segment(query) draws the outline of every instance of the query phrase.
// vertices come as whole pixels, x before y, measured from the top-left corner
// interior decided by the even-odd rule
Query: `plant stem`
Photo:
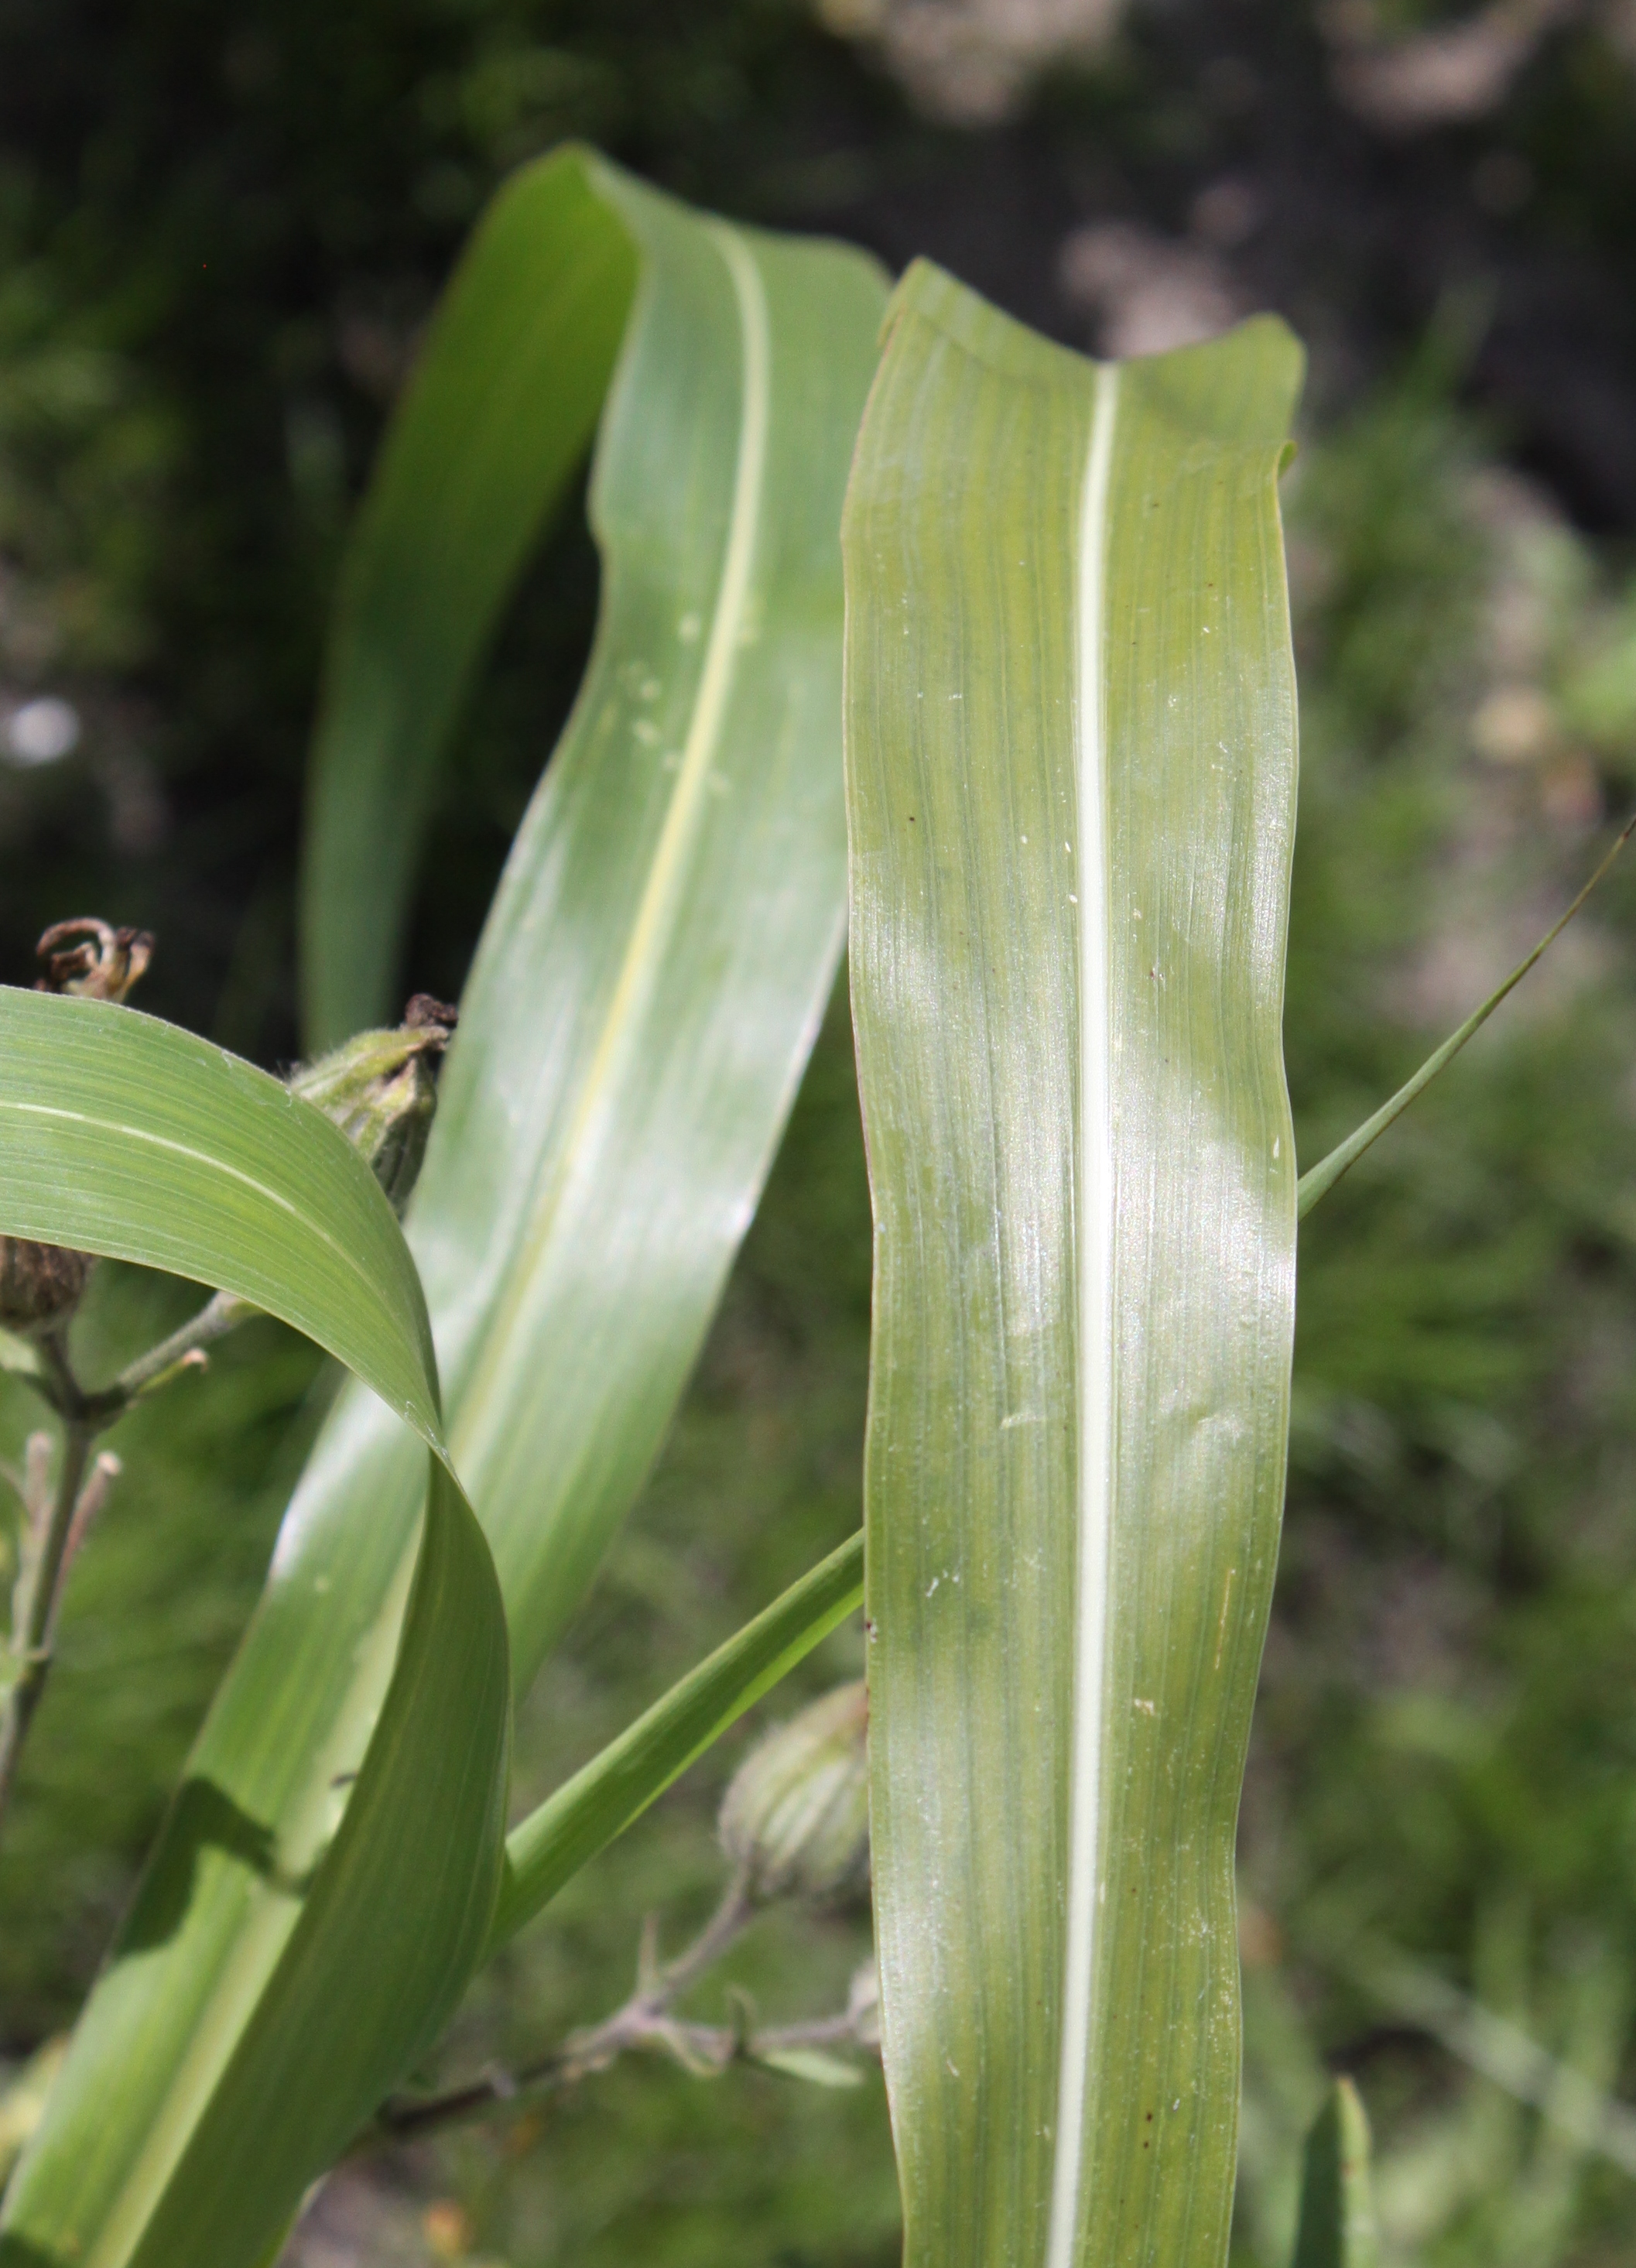
[[[0,1709],[0,1827],[4,1824],[25,1742],[49,1673],[55,1624],[66,1573],[77,1543],[98,1513],[119,1461],[105,1456],[91,1469],[91,1451],[97,1436],[117,1421],[136,1401],[206,1359],[202,1349],[257,1311],[249,1302],[219,1290],[197,1314],[121,1373],[108,1388],[87,1392],[73,1372],[62,1332],[52,1332],[40,1341],[40,1369],[28,1379],[62,1421],[62,1457],[55,1489],[36,1488],[33,1476],[9,1476],[19,1487],[24,1506],[18,1579],[15,1587],[10,1648],[16,1674]]]
[[[97,1408],[117,1402],[114,1415],[121,1414],[129,1403],[161,1383],[208,1345],[259,1311],[248,1302],[232,1293],[218,1291],[197,1314],[120,1373],[109,1388],[92,1398]]]
[[[98,1425],[84,1410],[83,1400],[60,1343],[53,1337],[44,1346],[63,1420],[62,1452],[56,1483],[48,1502],[26,1505],[27,1565],[16,1590],[11,1644],[18,1671],[0,1715],[0,1823],[4,1823],[24,1742],[42,1693],[51,1663],[53,1638],[69,1544]]]
[[[680,1997],[729,1950],[754,1918],[755,1910],[745,1892],[742,1874],[733,1881],[705,1929],[684,1952],[663,1969],[657,1968],[651,1925],[645,1936],[639,1973],[639,1991],[630,2006],[643,2002],[654,2014],[667,2012]]]
[[[171,1383],[180,1373],[206,1366],[205,1347],[262,1311],[233,1293],[218,1291],[194,1317],[129,1365],[107,1387],[89,1391],[79,1385],[70,1371],[63,1351],[54,1344],[41,1371],[15,1373],[66,1420],[70,1407],[95,1435],[116,1423],[136,1402]]]
[[[15,1675],[0,1709],[0,1826],[4,1826],[24,1745],[49,1673],[55,1625],[67,1571],[76,1546],[99,1510],[119,1461],[103,1456],[92,1469],[90,1456],[95,1439],[143,1395],[204,1357],[200,1350],[254,1310],[246,1302],[219,1291],[193,1320],[129,1366],[106,1388],[87,1393],[72,1369],[62,1333],[55,1331],[40,1341],[41,1369],[32,1381],[61,1418],[62,1428],[62,1458],[54,1490],[31,1474],[22,1481],[22,1539],[10,1645]]]
[[[699,2076],[718,2076],[733,2063],[797,2049],[873,2045],[861,2032],[853,2008],[810,2021],[759,2029],[680,2021],[671,2013],[678,1999],[724,1954],[754,1917],[755,1909],[735,1881],[705,1930],[676,1960],[660,1969],[654,1960],[652,1925],[644,1932],[635,1994],[601,2023],[574,2036],[545,2057],[516,2071],[495,2065],[463,2087],[423,2101],[389,2102],[354,2147],[356,2154],[424,2136],[510,2106],[523,2098],[554,2095],[608,2067],[623,2054],[635,2051],[667,2054]]]

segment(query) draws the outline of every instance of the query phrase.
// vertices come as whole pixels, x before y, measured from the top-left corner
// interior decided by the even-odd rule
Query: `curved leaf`
[[[325,1118],[265,1075],[181,1032],[120,1006],[0,991],[0,1233],[36,1235],[186,1273],[241,1292],[316,1338],[385,1393],[431,1447],[430,1467],[401,1432],[426,1493],[406,1617],[385,1654],[378,1721],[357,1724],[352,1749],[328,1757],[304,1812],[273,1826],[194,1763],[103,1984],[56,2080],[47,2119],[7,2192],[0,2264],[210,2261],[217,2268],[252,2268],[319,2175],[445,2021],[484,1945],[499,1878],[510,1706],[503,1616],[489,1551],[447,1465],[424,1301],[394,1217],[372,1174]],[[144,1987],[203,1885],[228,1866],[238,1875],[239,1957],[228,1974],[157,2009]],[[277,1744],[287,1719],[271,1696],[254,1730],[260,1742]],[[187,2054],[174,2060],[162,2051],[179,2020],[187,2026]]]
[[[1154,360],[1100,368],[1039,340],[926,266],[906,278],[860,442],[845,526],[855,1012],[877,1233],[866,1501],[873,1846],[885,2063],[905,2198],[906,2267],[1215,2268],[1227,2253],[1240,2065],[1232,1841],[1283,1491],[1295,1233],[1293,1146],[1280,1048],[1285,907],[1295,802],[1295,706],[1274,482],[1300,359],[1275,321]]]
[[[642,248],[642,282],[598,440],[590,510],[605,564],[598,640],[575,712],[518,836],[473,966],[410,1231],[434,1319],[457,1460],[478,1501],[501,1574],[519,1682],[531,1676],[585,1590],[656,1454],[753,1210],[834,978],[845,925],[846,823],[840,771],[840,504],[885,294],[873,262],[843,247],[768,236],[698,216],[600,165],[596,177]]]
[[[371,1172],[330,1122],[268,1074],[177,1027],[111,1003],[0,987],[0,1210],[4,1231],[153,1265],[238,1292],[303,1331],[345,1363],[442,1456],[444,1449],[431,1336],[419,1278],[391,1207]]]
[[[385,443],[348,552],[331,633],[312,762],[300,915],[306,1043],[315,1054],[388,1015],[409,895],[444,746],[525,558],[591,442],[626,323],[637,275],[635,248],[580,152],[568,151],[514,177],[487,211],[440,306]]]
[[[642,279],[598,440],[591,507],[605,563],[601,623],[583,694],[515,846],[473,971],[407,1233],[428,1292],[456,1460],[496,1550],[518,1683],[526,1680],[576,1605],[650,1464],[751,1215],[831,983],[841,939],[846,840],[840,777],[840,503],[884,292],[870,261],[833,247],[779,239],[697,216],[581,154],[547,162],[574,168],[639,250]],[[414,1444],[371,1398],[349,1387],[332,1414],[287,1516],[264,1599],[195,1748],[190,1771],[282,1851],[332,1802],[331,1778],[353,1764],[383,1704],[409,1587],[424,1478]],[[112,2100],[122,2146],[151,2148],[202,2030],[228,2043],[279,1958],[253,1852],[229,1836],[199,1866],[180,1815],[167,1829],[135,1916],[164,1913],[169,1933],[124,1949],[93,1997],[87,2021],[102,2084],[54,2103],[43,2143],[60,2165],[99,2148]],[[401,416],[435,438],[507,397],[508,369],[472,349],[429,357]],[[392,783],[366,736],[326,743],[336,794],[366,806]],[[372,888],[370,828],[359,827],[326,887]],[[436,549],[444,519],[430,514],[412,539]],[[567,225],[604,226],[566,195]],[[385,644],[417,634],[408,604]]]

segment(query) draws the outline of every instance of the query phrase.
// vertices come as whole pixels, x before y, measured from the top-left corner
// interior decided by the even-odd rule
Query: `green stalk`
[[[62,1454],[56,1484],[40,1534],[28,1537],[33,1562],[19,1582],[14,1612],[12,1646],[18,1668],[0,1716],[0,1825],[4,1825],[25,1742],[45,1688],[52,1657],[51,1644],[69,1543],[97,1428],[84,1412],[81,1396],[61,1347],[54,1339],[45,1344],[63,1417]],[[25,1508],[27,1528],[33,1529],[36,1513],[33,1506]]]

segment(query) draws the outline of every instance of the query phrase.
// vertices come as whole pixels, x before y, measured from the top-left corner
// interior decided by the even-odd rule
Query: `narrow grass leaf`
[[[862,1539],[861,1534],[839,1549],[679,1682],[513,1830],[507,1841],[504,1874],[493,1926],[491,1946],[496,1948],[538,1914],[569,1879],[627,1828],[701,1755],[861,1603],[862,1586]]]
[[[1026,332],[925,265],[905,279],[861,439],[845,518],[854,1004],[877,1233],[866,1495],[872,1830],[884,2054],[905,2202],[906,2268],[1219,2268],[1228,2244],[1240,2074],[1233,1833],[1281,1513],[1293,1308],[1295,1162],[1280,1043],[1284,928],[1295,789],[1294,687],[1275,483],[1299,371],[1298,350],[1272,320],[1153,361],[1097,367]]]
[[[1300,1176],[1297,1187],[1297,1216],[1302,1219],[1411,1104],[1436,1079],[1539,960],[1581,909],[1618,858],[1636,828],[1634,815],[1564,912],[1495,990],[1432,1054],[1386,1103],[1320,1161]]]
[[[1370,2138],[1367,2114],[1351,2080],[1338,2079],[1309,2136],[1305,2149],[1299,2223],[1292,2268],[1376,2268],[1378,2255],[1370,2178]]]
[[[832,2089],[854,2089],[864,2084],[864,2073],[859,2066],[819,2049],[798,2046],[790,2048],[765,2050],[754,2056],[759,2066],[807,2083]]]
[[[1636,2180],[1636,2107],[1617,2098],[1584,2073],[1562,2061],[1522,2028],[1387,1944],[1365,1941],[1352,1945],[1344,1965],[1348,1975],[1400,2022],[1420,2029],[1468,2066],[1542,2114],[1545,2120],[1587,2151],[1594,2151]]]

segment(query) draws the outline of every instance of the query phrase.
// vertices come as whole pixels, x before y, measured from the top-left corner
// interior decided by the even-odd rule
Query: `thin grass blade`
[[[1636,831],[1636,815],[1632,818],[1565,911],[1495,990],[1442,1042],[1386,1103],[1320,1161],[1300,1176],[1297,1187],[1297,1216],[1302,1219],[1450,1063],[1533,967],[1582,908]]]
[[[860,1534],[826,1558],[683,1679],[512,1831],[507,1841],[504,1874],[492,1929],[491,1948],[497,1948],[533,1918],[571,1876],[632,1823],[678,1777],[862,1602],[863,1542]]]
[[[1588,2152],[1593,2150],[1636,2180],[1636,2110],[1551,2052],[1527,2030],[1389,1945],[1365,1941],[1351,1947],[1344,1967],[1353,1978],[1398,2021],[1422,2030],[1467,2066],[1539,2112],[1551,2124]]]
[[[1378,2252],[1370,2178],[1370,2135],[1367,2114],[1351,2080],[1338,2079],[1310,2134],[1305,2151],[1299,2224],[1292,2268],[1376,2268]]]
[[[1293,1310],[1294,1159],[1280,1043],[1284,925],[1295,786],[1294,688],[1275,484],[1300,365],[1294,342],[1271,320],[1157,360],[1101,368],[1045,343],[925,265],[905,279],[860,442],[845,520],[854,1005],[877,1236],[866,1490],[873,1849],[884,2058],[905,2201],[906,2268],[1214,2268],[1225,2257],[1234,2178],[1239,2063],[1233,1832],[1281,1513]]]

